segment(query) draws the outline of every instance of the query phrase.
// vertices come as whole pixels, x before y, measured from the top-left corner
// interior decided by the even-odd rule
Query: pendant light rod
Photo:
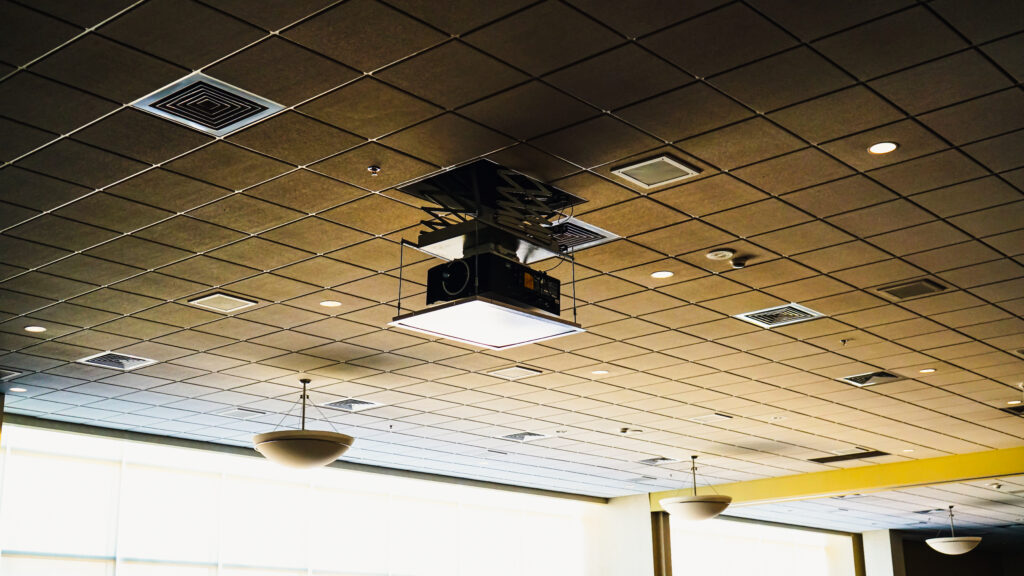
[[[695,462],[696,464],[697,455],[691,455],[691,467],[693,487],[693,495],[697,496],[696,468]]]
[[[954,525],[953,520],[953,505],[949,505],[949,517],[951,532],[951,537],[955,537]]]
[[[307,378],[299,379],[303,386],[302,393],[301,424],[301,430],[306,430],[306,407],[307,391],[307,387],[311,380]]]

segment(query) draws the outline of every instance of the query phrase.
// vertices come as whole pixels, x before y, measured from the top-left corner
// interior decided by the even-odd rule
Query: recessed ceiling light
[[[341,302],[333,300],[324,300],[319,303],[319,305],[324,307],[333,308],[342,306]]]
[[[656,271],[651,274],[651,278],[660,279],[669,278],[675,275],[670,271]]]
[[[46,332],[47,328],[40,326],[36,326],[26,326],[24,329],[25,331],[33,333],[39,333]]]
[[[719,249],[713,250],[707,253],[706,257],[711,260],[728,260],[732,258],[735,254],[735,250],[726,248],[724,249]]]
[[[914,452],[914,449],[904,449],[903,452],[906,453],[910,453]]]
[[[868,148],[868,151],[873,154],[878,154],[878,155],[890,153],[894,151],[898,148],[898,144],[894,142],[881,142],[874,144]]]
[[[26,390],[28,389],[21,387],[13,387],[8,390],[11,392],[20,393],[28,391]]]
[[[227,314],[232,313],[245,308],[256,305],[258,302],[235,296],[221,292],[215,292],[196,299],[188,300],[189,304]]]
[[[1020,400],[1012,400],[1007,402],[1008,405],[1018,405],[1022,403],[1022,401]]]
[[[610,372],[606,370],[595,370],[591,372],[594,375],[606,375]]]
[[[936,369],[932,368],[927,368],[919,370],[919,373],[924,374],[928,374],[936,372]]]

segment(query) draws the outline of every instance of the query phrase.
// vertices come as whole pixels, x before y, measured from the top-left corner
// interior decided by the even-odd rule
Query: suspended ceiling
[[[700,454],[706,480],[724,482],[1024,445],[1024,418],[1003,412],[1024,376],[1024,230],[1024,13],[1017,2],[716,2],[313,0],[254,3],[238,0],[38,1],[0,3],[0,278],[0,366],[23,374],[6,382],[8,412],[243,446],[254,433],[295,425],[299,376],[310,377],[315,404],[354,397],[383,404],[355,415],[324,408],[315,425],[358,437],[346,460],[594,495],[610,496],[684,486],[686,464],[644,465],[639,460]],[[579,319],[588,333],[501,352],[488,352],[385,328],[397,310],[400,239],[415,239],[423,212],[395,186],[483,156],[588,199],[574,214],[623,238],[579,253],[575,273]],[[196,70],[286,107],[280,113],[218,140],[135,109],[130,104]],[[702,170],[682,185],[643,190],[611,174],[615,167],[666,152]],[[827,317],[767,331],[730,316],[795,301]],[[423,309],[426,270],[437,262],[406,250],[401,308]],[[159,361],[125,374],[74,362],[108,349]],[[926,277],[949,288],[940,294],[894,302],[873,288]],[[259,302],[228,316],[187,304],[218,289]],[[835,378],[879,369],[906,379],[858,389]],[[823,465],[807,461],[860,446],[892,455]],[[751,259],[744,270],[705,258],[706,251],[726,246]],[[515,382],[486,374],[517,363],[544,371]],[[565,317],[571,317],[571,269],[564,263],[550,271],[563,281]],[[220,415],[236,405],[267,413],[248,420]],[[865,150],[879,140],[899,142],[897,152],[876,156]],[[550,437],[522,444],[499,437],[526,430]],[[733,418],[704,425],[687,419],[718,412]]]

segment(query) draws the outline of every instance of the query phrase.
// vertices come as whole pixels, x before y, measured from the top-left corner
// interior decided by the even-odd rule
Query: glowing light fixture
[[[936,372],[936,369],[932,368],[927,368],[919,370],[919,373],[924,374],[928,374]]]
[[[301,402],[301,429],[276,431],[255,435],[253,439],[254,448],[266,458],[276,463],[293,468],[310,468],[326,465],[334,461],[350,448],[354,441],[353,437],[335,432],[306,430],[306,405],[308,398],[307,387],[311,380],[303,378],[299,381],[303,384]]]
[[[579,325],[548,314],[509,304],[481,296],[471,296],[439,305],[418,312],[397,316],[388,325],[489,349],[501,350],[577,333],[585,331]]]
[[[894,151],[898,148],[898,144],[894,142],[879,142],[869,147],[868,150],[870,153],[878,155],[890,153]]]
[[[693,496],[687,496],[666,498],[659,501],[661,507],[671,515],[680,519],[690,521],[699,521],[713,518],[717,516],[727,508],[733,499],[729,496],[721,495],[697,495],[696,470],[695,462],[698,456],[694,455],[691,458],[691,469],[693,484]]]
[[[325,307],[330,308],[334,308],[342,306],[342,303],[337,301],[331,300],[324,300],[319,303],[319,305]]]
[[[971,551],[980,544],[982,537],[955,537],[953,518],[953,505],[949,505],[949,517],[951,533],[951,537],[944,537],[927,539],[926,542],[931,548],[943,554],[950,555],[960,555]]]
[[[36,326],[25,326],[24,330],[31,333],[42,333],[47,331],[47,328],[40,326]]]
[[[673,277],[674,273],[670,271],[657,271],[649,275],[653,278],[658,279],[663,279]]]
[[[20,387],[13,387],[9,389],[10,392],[21,393],[25,392],[28,390],[26,388]]]
[[[605,375],[609,374],[609,371],[605,370],[595,370],[591,372],[594,375]]]

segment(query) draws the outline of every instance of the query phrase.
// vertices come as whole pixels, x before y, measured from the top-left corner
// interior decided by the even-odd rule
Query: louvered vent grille
[[[340,400],[324,404],[323,406],[350,412],[356,412],[379,406],[380,404],[375,402],[353,398],[347,398],[349,399]]]
[[[615,234],[574,218],[568,218],[556,222],[549,228],[555,242],[561,247],[564,252],[573,252],[603,244],[618,238]]]
[[[104,352],[78,360],[80,363],[107,368],[129,371],[156,363],[156,360],[110,352]]]
[[[790,304],[737,315],[738,318],[765,328],[772,328],[815,319],[824,315],[801,305],[792,303]]]
[[[932,280],[928,279],[920,279],[916,280],[877,288],[875,290],[888,296],[893,299],[899,300],[908,299],[944,291],[949,288]]]
[[[138,102],[135,106],[146,111],[210,134],[221,136],[239,129],[282,109],[278,104],[248,93],[235,87],[202,74],[197,73],[162,89]]]
[[[539,439],[548,437],[547,435],[531,432],[521,432],[517,433],[511,434],[502,437],[502,438],[516,441],[525,442]]]
[[[839,380],[861,387],[884,383],[894,382],[902,379],[900,376],[883,371],[877,371],[868,373],[860,374],[839,378]]]

